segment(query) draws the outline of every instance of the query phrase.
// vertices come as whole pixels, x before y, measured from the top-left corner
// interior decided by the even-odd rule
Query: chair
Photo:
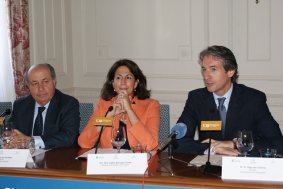
[[[0,102],[0,114],[1,114],[7,109],[11,109],[12,111],[12,102]],[[10,118],[10,114],[9,116],[6,116],[6,119],[9,119]]]
[[[167,104],[161,104],[160,107],[160,121],[159,138],[159,143],[162,144],[167,138],[170,133],[170,118],[169,105]]]
[[[80,103],[79,112],[80,110],[80,126],[79,131],[81,134],[82,129],[83,130],[87,123],[93,112],[93,103]]]

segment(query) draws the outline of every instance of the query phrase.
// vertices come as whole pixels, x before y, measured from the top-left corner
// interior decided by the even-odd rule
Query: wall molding
[[[187,98],[188,92],[187,90],[174,90],[176,91],[168,90],[152,90],[152,96],[159,97],[160,97],[159,100],[168,102],[177,103],[183,102],[183,97],[184,98]],[[74,87],[70,88],[62,88],[61,90],[78,98],[82,98],[82,100],[86,98],[98,98],[100,94],[101,88],[97,88],[79,87]],[[276,94],[266,93],[266,96],[269,102],[269,105],[274,106],[278,106],[283,108],[283,94]],[[182,100],[178,100],[178,98],[182,99]]]
[[[187,79],[191,79],[202,80],[202,77],[200,73],[196,74],[174,74],[166,73],[162,74],[152,73],[148,73],[146,74],[147,78],[168,79],[182,79],[180,80]],[[283,81],[283,75],[240,75],[239,79],[242,81]],[[86,77],[100,77],[105,78],[105,73],[99,72],[93,72],[87,71],[89,72],[85,72],[84,75]]]
[[[177,91],[163,90],[152,90],[152,97],[159,100],[160,103],[165,104],[169,104],[170,106],[170,122],[172,126],[177,120],[178,119],[185,104],[186,98],[187,100],[188,91],[181,90]],[[100,96],[100,92],[101,88],[76,87],[72,87],[74,88],[67,88],[61,89],[63,92],[76,97],[80,102],[91,102],[95,104]],[[280,115],[282,114],[277,112],[283,112],[283,94],[271,94],[267,93],[266,95],[268,100],[267,101],[268,105],[271,110],[273,116],[277,115],[276,120],[279,124],[279,125],[283,124],[283,116]],[[283,131],[283,127],[281,126],[281,130]]]

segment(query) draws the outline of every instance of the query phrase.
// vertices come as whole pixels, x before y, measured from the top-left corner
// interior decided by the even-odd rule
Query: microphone
[[[5,111],[0,114],[0,117],[4,117],[11,114],[11,109],[6,109]]]
[[[97,154],[98,147],[100,143],[101,137],[104,127],[102,124],[98,139],[95,146],[95,154]],[[105,118],[109,112],[113,110],[113,106],[109,106],[109,107],[104,116]]]
[[[180,139],[184,137],[187,131],[187,125],[183,123],[178,123],[171,129],[171,133],[168,137],[163,144],[161,144],[157,151],[160,152],[164,151],[167,147],[170,144],[176,139]]]
[[[113,106],[109,106],[109,107],[104,116],[105,118],[109,112],[113,110]]]
[[[205,174],[210,174],[215,175],[219,174],[219,171],[220,173],[222,169],[221,166],[215,165],[211,165],[210,161],[211,141],[211,132],[214,131],[218,131],[216,130],[204,130],[208,132],[209,139],[208,148],[207,160],[206,164],[201,166],[201,171]],[[209,111],[210,114],[217,114],[219,113],[217,108],[215,106],[213,109],[212,107]]]

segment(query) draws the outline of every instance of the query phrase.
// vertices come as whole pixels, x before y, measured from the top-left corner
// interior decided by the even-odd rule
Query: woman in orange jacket
[[[150,90],[147,90],[147,83],[146,78],[136,63],[127,59],[123,59],[114,63],[107,75],[107,79],[102,89],[101,94],[94,112],[78,139],[78,144],[83,148],[90,148],[94,147],[98,139],[101,128],[100,126],[95,126],[94,122],[97,117],[113,117],[113,126],[111,127],[104,127],[101,136],[101,148],[112,148],[111,139],[111,132],[113,127],[118,128],[122,121],[126,125],[127,139],[127,143],[131,148],[138,145],[145,146],[148,151],[155,150],[158,146],[158,136],[160,124],[160,105],[158,101],[150,98]]]

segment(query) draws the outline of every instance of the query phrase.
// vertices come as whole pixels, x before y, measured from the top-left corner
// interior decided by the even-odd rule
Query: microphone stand
[[[101,136],[104,128],[103,124],[101,127],[101,132],[100,130],[99,136],[94,148],[95,148],[95,154],[97,154],[99,143],[100,145]],[[106,117],[109,112],[113,110],[113,106],[109,106],[108,110],[106,112],[104,117]]]
[[[174,157],[172,151],[172,142],[176,139],[176,135],[174,136],[172,136],[171,141],[167,142],[167,145],[165,142],[165,146],[162,146],[164,147],[158,149],[157,152],[160,155],[162,151],[164,151],[168,146],[168,156],[164,158],[158,160],[158,161],[160,164],[160,166],[165,168],[166,169],[166,173],[168,173],[172,176],[174,176],[174,172],[172,172],[169,168],[165,166],[167,164],[163,163],[162,162],[162,161],[167,160],[173,160],[186,164],[188,167],[190,164],[190,163]],[[158,171],[162,172],[164,171],[160,170]]]
[[[101,137],[104,127],[105,126],[101,126],[101,130],[99,134],[99,136],[94,148],[95,148],[95,154],[97,154],[99,144],[100,144]]]
[[[221,173],[222,167],[220,166],[215,165],[211,165],[210,160],[211,143],[211,138],[210,133],[209,131],[209,143],[208,154],[208,158],[206,164],[201,166],[201,169],[202,173],[207,174],[214,175],[218,176],[219,173]]]

